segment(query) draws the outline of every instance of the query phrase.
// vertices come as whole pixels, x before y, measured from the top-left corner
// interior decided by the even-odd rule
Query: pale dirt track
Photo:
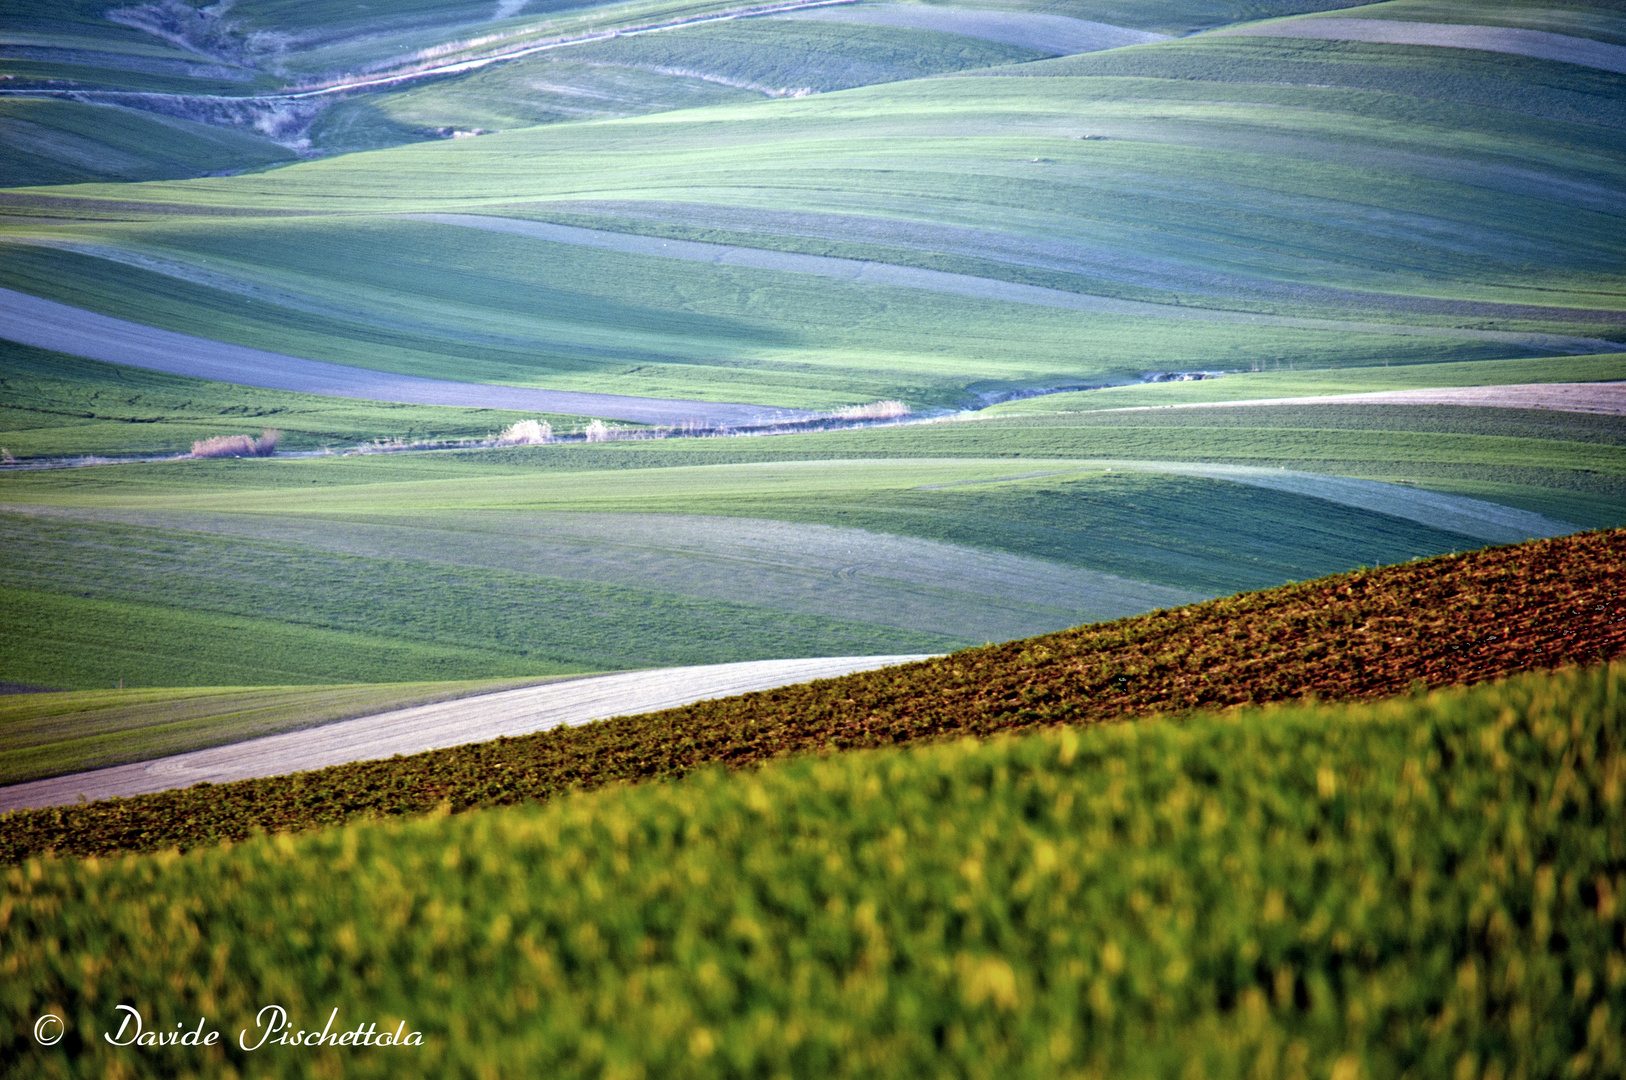
[[[779,18],[814,21],[833,21],[928,30],[976,38],[1061,55],[1079,54],[1168,39],[1167,35],[1128,29],[1103,23],[1049,14],[905,4],[855,4],[802,10]]]
[[[1312,17],[1226,29],[1214,33],[1228,35],[1281,37],[1352,41],[1368,43],[1449,47],[1510,54],[1574,64],[1619,73],[1626,73],[1626,47],[1560,34],[1529,29],[1358,18]]]
[[[1468,329],[1419,325],[1290,317],[1141,302],[895,264],[663,238],[518,219],[477,215],[431,213],[392,215],[400,218],[523,236],[542,241],[632,254],[761,270],[805,274],[869,285],[909,288],[988,300],[1066,309],[1095,314],[1384,335],[1478,340],[1577,354],[1619,351],[1624,346],[1604,340],[1552,334]]]
[[[218,783],[277,775],[521,735],[602,718],[646,712],[920,660],[923,655],[773,660],[619,673],[419,706],[145,762],[68,775],[0,788],[0,811],[67,805],[84,798],[92,801],[186,787],[202,782]]]
[[[1404,405],[1446,405],[1547,410],[1626,417],[1626,382],[1601,382],[1597,383],[1560,383],[1403,390],[1331,395],[1205,402],[1185,402],[1167,405],[1129,407],[1104,411],[1118,412],[1206,408],[1321,405],[1395,404]]]
[[[386,402],[558,413],[653,424],[679,425],[692,422],[707,427],[740,426],[804,418],[811,414],[756,405],[661,399],[458,382],[417,377],[300,358],[169,331],[103,315],[7,289],[0,289],[0,337],[27,345],[111,363],[262,388]]]

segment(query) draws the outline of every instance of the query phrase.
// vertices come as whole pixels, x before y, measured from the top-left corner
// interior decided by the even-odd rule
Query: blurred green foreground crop
[[[97,861],[38,859],[4,869],[0,901],[0,1057],[11,1076],[859,1077],[1243,1076],[1324,1078],[1621,1076],[1626,1015],[1626,663],[1355,707],[1309,705],[794,760],[745,774],[717,772],[523,806],[258,838],[240,845]],[[423,1046],[237,1046],[261,1007],[283,1005],[295,1030],[365,1026],[422,1031]],[[215,1047],[112,1048],[121,1003],[139,1008],[149,1029],[220,1029]],[[67,1037],[48,1050],[34,1043],[33,1023],[47,1011],[65,1017]]]

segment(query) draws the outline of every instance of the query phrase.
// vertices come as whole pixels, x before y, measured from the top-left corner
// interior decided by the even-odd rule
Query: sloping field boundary
[[[1218,30],[1213,34],[1350,41],[1367,43],[1435,46],[1504,53],[1573,64],[1618,73],[1626,73],[1626,47],[1550,32],[1518,28],[1358,18],[1311,17]]]
[[[1409,520],[1493,543],[1509,543],[1562,536],[1582,531],[1578,525],[1488,501],[1418,489],[1393,483],[1281,469],[1230,465],[1159,463],[1157,471],[1226,481],[1317,498],[1345,506]]]
[[[1204,600],[1209,594],[1124,577],[1027,555],[843,526],[759,518],[652,512],[487,511],[448,518],[440,513],[359,521],[289,515],[213,514],[181,511],[69,510],[31,506],[22,512],[55,520],[109,521],[313,546],[316,550],[372,558],[421,559],[436,565],[486,568],[659,591],[845,620],[863,611],[865,622],[937,634],[950,624],[961,641],[1004,640]]]
[[[1510,543],[1563,536],[1583,531],[1581,526],[1484,500],[1430,491],[1393,483],[1278,468],[1239,465],[1125,459],[1069,464],[1068,468],[1027,473],[1017,476],[939,485],[926,485],[926,489],[999,483],[1101,469],[1201,477],[1321,499],[1339,505],[1404,519],[1492,543]]]
[[[1165,405],[1123,407],[1101,411],[1125,412],[1173,409],[1350,404],[1452,405],[1560,411],[1626,417],[1626,382],[1598,383],[1555,383],[1379,391],[1334,395],[1204,402],[1184,402]]]
[[[27,345],[117,364],[256,387],[375,401],[559,413],[654,424],[694,423],[709,427],[740,426],[806,419],[813,414],[755,405],[663,399],[438,380],[311,360],[192,336],[107,316],[0,287],[0,337]]]
[[[1043,13],[899,4],[855,4],[805,9],[778,16],[785,19],[840,22],[928,30],[976,38],[1061,55],[1072,55],[1164,40],[1169,36],[1096,22]]]
[[[1626,344],[1564,335],[1287,317],[1140,302],[894,264],[621,233],[512,218],[477,215],[432,213],[391,215],[399,218],[493,231],[555,243],[633,254],[770,271],[799,273],[865,284],[909,288],[1004,302],[1068,309],[1095,314],[1402,336],[1478,340],[1575,354],[1626,351]]]
[[[533,733],[594,720],[677,707],[712,698],[725,697],[928,659],[927,654],[756,661],[618,673],[423,705],[149,761],[74,774],[0,788],[0,812],[72,804],[82,797],[93,800],[152,793],[206,782],[219,783],[265,777]]]

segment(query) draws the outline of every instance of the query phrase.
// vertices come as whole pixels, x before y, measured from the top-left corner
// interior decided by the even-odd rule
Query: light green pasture
[[[167,329],[310,358],[431,377],[675,398],[735,401],[815,408],[899,397],[917,407],[961,407],[979,390],[1133,377],[1149,367],[1245,366],[1261,355],[1293,355],[1316,367],[1383,355],[1405,363],[1504,356],[1518,347],[1503,343],[1137,317],[1090,313],[798,274],[619,253],[439,224],[390,219],[311,220],[99,226],[74,229],[75,239],[115,247],[115,253],[156,259],[163,270],[42,247],[15,247],[0,271],[0,284]]]
[[[354,155],[282,169],[270,176],[75,190],[74,195],[119,201],[330,212],[427,211],[562,200],[678,201],[880,217],[895,216],[1004,229],[1018,236],[1050,236],[1254,277],[1262,273],[1316,284],[1462,299],[1618,306],[1622,224],[1614,215],[1574,206],[1549,184],[1493,192],[1478,185],[1514,159],[1535,172],[1619,188],[1624,172],[1617,142],[1608,132],[1497,109],[1353,90],[1228,85],[1220,102],[1208,86],[1164,79],[988,78],[928,80],[819,96],[537,129]],[[1166,49],[1175,59],[1220,45],[1177,42],[1114,52],[1114,56]],[[1388,211],[1374,222],[1372,204]]]
[[[940,650],[1288,580],[1478,546],[1485,540],[1441,530],[1416,510],[1358,509],[1304,490],[1274,490],[1203,476],[1165,475],[1157,462],[1241,464],[1408,482],[1592,525],[1626,521],[1626,430],[1616,418],[1486,408],[1324,407],[1012,415],[769,439],[702,439],[346,458],[135,465],[0,476],[0,500],[33,512],[8,518],[17,532],[5,567],[15,628],[2,678],[53,685],[93,685],[141,670],[148,684],[199,685],[489,677],[777,656]],[[265,642],[245,664],[237,641]]]
[[[943,651],[1342,570],[1478,546],[1482,541],[1398,517],[1221,480],[1111,469],[1100,462],[937,460],[781,462],[574,472],[461,466],[449,454],[437,465],[450,480],[329,485],[300,461],[270,489],[212,470],[214,492],[185,494],[185,468],[125,470],[158,480],[146,497],[86,497],[98,471],[5,479],[6,497],[53,488],[55,511],[0,514],[9,554],[0,569],[9,621],[0,640],[0,679],[49,686],[282,684],[501,677],[796,656]],[[340,481],[388,477],[393,470],[362,469]]]

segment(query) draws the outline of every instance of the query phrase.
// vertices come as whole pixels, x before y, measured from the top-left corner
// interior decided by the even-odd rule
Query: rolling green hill
[[[189,377],[89,360],[71,312],[0,354],[0,689],[57,688],[0,706],[0,773],[31,777],[315,724],[420,698],[593,671],[812,655],[943,654],[922,664],[395,759],[0,817],[0,1071],[19,1075],[1232,1076],[1366,1080],[1620,1075],[1626,1006],[1620,682],[1626,423],[1606,383],[1626,380],[1626,26],[1617,5],[1401,0],[1352,8],[1315,0],[965,0],[965,6],[756,11],[725,1],[138,1],[0,2],[0,290],[0,338],[28,294],[192,338],[148,334]],[[900,400],[912,423],[766,436],[648,438],[318,456],[323,447],[477,438],[528,418],[574,433],[591,417],[344,399],[231,384],[250,360],[212,341],[386,374],[812,411]],[[423,1047],[238,1050],[235,1033],[275,1000],[297,1028],[404,1023]],[[1585,406],[1510,389],[1458,403],[1335,400],[1227,407],[1263,397],[1586,382]],[[163,1032],[206,1015],[228,1045],[133,1054],[106,1045],[123,1001]],[[270,459],[151,460],[66,468],[65,456],[157,457],[275,426],[290,452]],[[40,1047],[31,1024],[48,1011],[67,1020],[63,1043]]]
[[[1310,389],[1618,379],[1610,348],[1623,339],[1622,77],[1593,67],[1467,49],[1209,33],[1061,58],[941,31],[795,19],[728,19],[585,43],[347,99],[356,123],[434,124],[438,108],[520,108],[496,125],[561,118],[520,104],[532,79],[569,98],[589,78],[699,79],[708,106],[534,126],[195,180],[61,185],[2,192],[0,286],[198,337],[376,370],[500,384],[820,409],[894,398],[937,415],[1042,390],[1125,385],[1008,403],[983,418],[845,433],[328,460],[132,465],[86,473],[0,475],[0,499],[18,536],[5,581],[52,641],[13,635],[6,679],[67,687],[118,679],[200,685],[487,677],[815,652],[952,648],[1367,565],[1622,522],[1626,496],[1618,419],[1455,407],[1343,406],[1110,414],[1099,407]],[[517,415],[329,401],[141,373],[10,347],[0,446],[25,457],[185,449],[189,438],[285,425],[290,446],[488,434]],[[413,6],[365,42],[354,11],[238,5],[187,41],[260,74],[278,48],[290,80],[462,56],[727,11],[646,3],[586,10],[508,9],[480,45],[472,7]],[[1154,4],[1132,17],[1084,3],[1050,13],[1165,31],[1305,13],[1316,5]],[[235,672],[223,626],[276,641],[254,671]],[[1249,371],[1187,388],[1140,385],[1149,371]],[[655,520],[675,533],[630,555],[616,531]],[[876,552],[860,584],[840,581],[842,544]],[[719,554],[735,532],[760,545],[744,572]],[[927,587],[918,567],[936,556],[961,578]],[[525,529],[554,537],[569,553],[543,559]],[[241,558],[238,578],[212,581],[207,563]],[[255,36],[288,17],[288,42]],[[115,552],[84,572],[80,551]]]
[[[175,462],[8,474],[1,480],[11,552],[0,569],[17,611],[36,613],[7,638],[0,678],[49,686],[270,684],[468,678],[804,655],[930,651],[1010,638],[1279,582],[1626,520],[1626,433],[1620,419],[1526,410],[1327,405],[1273,408],[1037,414],[757,439],[691,439],[295,460]],[[237,659],[235,637],[275,640],[251,666]]]
[[[813,407],[897,397],[917,406],[963,405],[984,391],[1119,381],[1156,369],[1350,366],[1492,359],[1546,350],[1595,353],[1621,335],[1620,76],[1572,65],[1458,49],[1202,36],[957,76],[613,120],[553,125],[309,162],[258,176],[11,193],[10,237],[55,245],[12,250],[2,284],[236,342],[387,370],[578,389]],[[381,214],[450,212],[554,222],[650,239],[644,249],[494,232],[480,221],[404,221]],[[713,241],[759,254],[711,265],[659,251],[660,238]],[[271,303],[248,310],[238,295],[244,287],[272,289]],[[735,36],[780,23],[722,24]],[[629,41],[682,43],[684,32]],[[851,260],[810,267],[803,255]]]

